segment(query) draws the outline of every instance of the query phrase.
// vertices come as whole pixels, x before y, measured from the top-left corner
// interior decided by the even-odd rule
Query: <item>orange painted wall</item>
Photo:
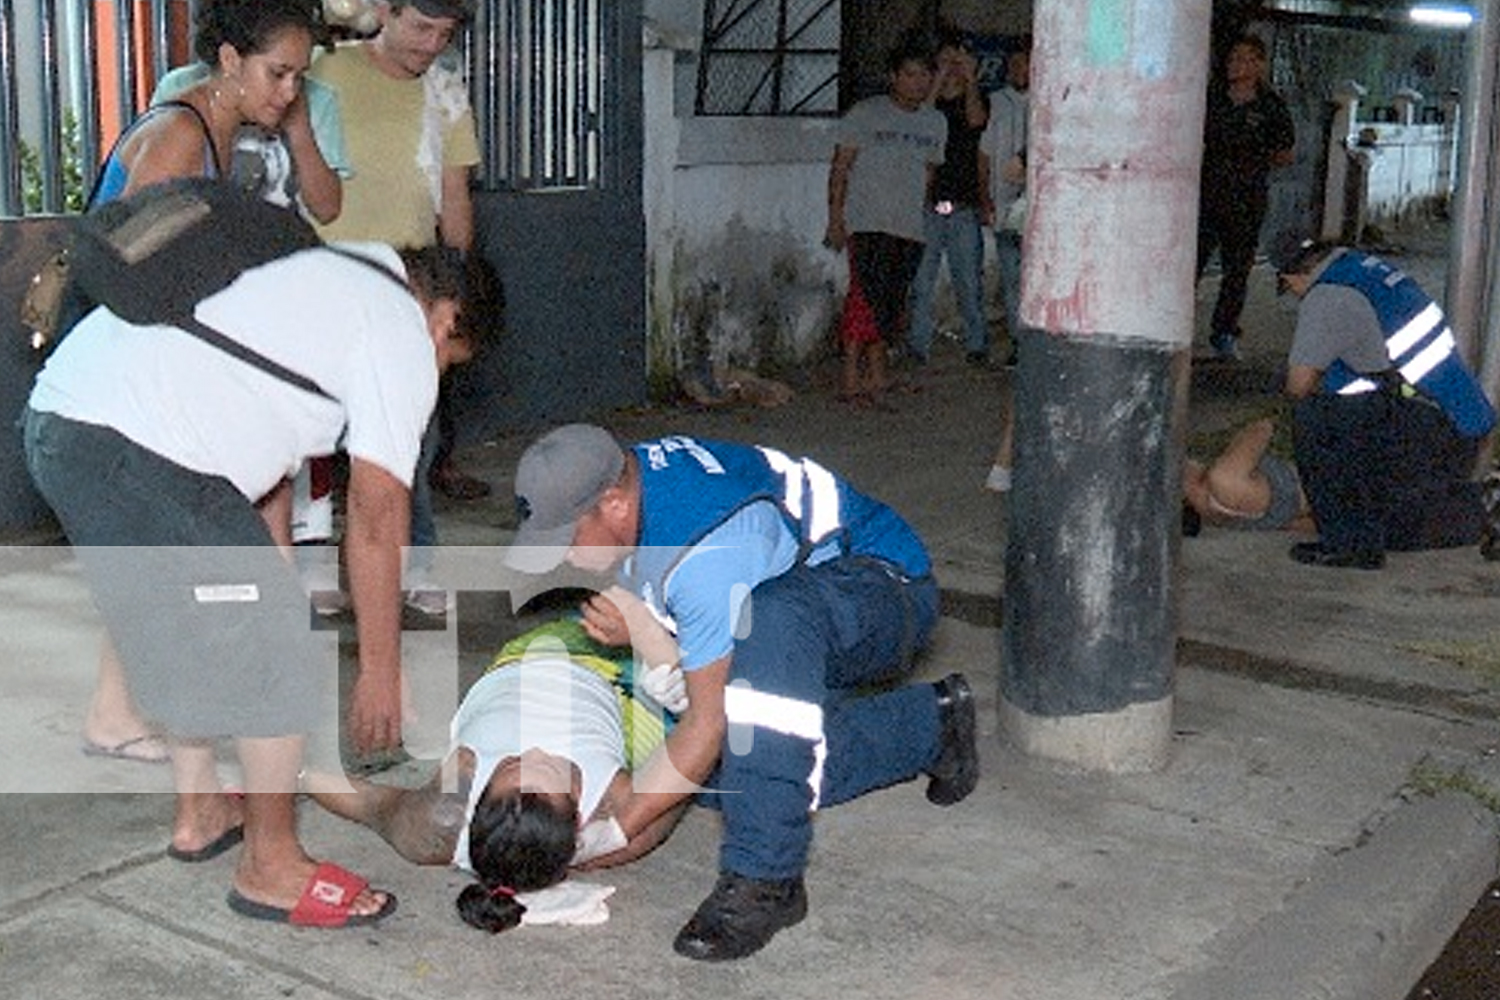
[[[100,157],[104,157],[126,124],[119,111],[121,81],[117,80],[116,68],[120,45],[116,24],[117,3],[124,2],[132,3],[134,46],[132,58],[136,84],[133,107],[143,108],[156,84],[153,68],[154,46],[150,5],[146,0],[93,0],[97,44],[94,61],[94,69],[100,116]],[[191,59],[191,26],[187,0],[171,0],[168,9],[168,64],[175,67]]]

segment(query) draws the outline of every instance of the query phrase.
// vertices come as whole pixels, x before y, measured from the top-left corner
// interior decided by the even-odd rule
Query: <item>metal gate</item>
[[[484,157],[475,190],[476,244],[495,265],[507,287],[507,329],[461,376],[456,400],[461,437],[470,441],[504,430],[590,416],[643,400],[646,394],[644,217],[642,203],[641,0],[480,0],[466,50]],[[26,399],[35,365],[25,348],[15,308],[27,280],[54,243],[65,212],[75,209],[102,147],[139,111],[155,77],[186,57],[186,28],[194,5],[188,0],[0,0],[0,537],[17,537],[45,522],[45,509],[30,488],[11,421]]]
[[[501,272],[506,294],[507,328],[482,358],[460,374],[459,416],[461,435],[470,439],[500,430],[573,420],[642,401],[646,395],[645,230],[642,196],[642,0],[489,0],[476,24],[473,69],[475,103],[486,154],[486,174],[476,200],[479,243]]]

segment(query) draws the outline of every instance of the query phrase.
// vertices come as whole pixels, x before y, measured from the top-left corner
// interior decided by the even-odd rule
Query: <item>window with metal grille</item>
[[[606,75],[608,62],[606,43],[616,15],[608,0],[491,0],[481,8],[475,27],[474,51],[479,54],[472,77],[485,160],[484,181],[488,188],[510,190],[562,190],[599,187],[603,183]]]
[[[704,39],[699,58],[696,114],[710,116],[819,116],[837,114],[840,29],[837,0],[705,0]]]

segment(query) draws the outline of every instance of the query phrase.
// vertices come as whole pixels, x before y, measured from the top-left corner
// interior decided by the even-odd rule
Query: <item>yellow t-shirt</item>
[[[423,246],[435,243],[438,209],[434,196],[435,177],[421,164],[428,115],[438,115],[442,167],[473,166],[480,161],[474,118],[466,99],[456,109],[451,99],[442,110],[427,111],[428,81],[395,79],[380,70],[370,58],[368,44],[355,41],[317,59],[309,74],[332,88],[337,94],[352,175],[344,181],[342,212],[333,223],[316,227],[325,240],[371,240],[398,246]],[[435,65],[428,74],[446,72]]]

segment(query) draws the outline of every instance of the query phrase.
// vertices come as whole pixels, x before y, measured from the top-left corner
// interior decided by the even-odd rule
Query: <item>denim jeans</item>
[[[1019,231],[998,229],[994,231],[999,281],[999,294],[1004,313],[1007,332],[1013,346],[1020,329],[1019,310],[1020,306],[1022,275],[1022,237]]]
[[[925,249],[912,289],[909,341],[912,352],[924,359],[929,356],[934,338],[934,294],[940,267],[946,253],[951,282],[965,329],[966,350],[971,353],[982,353],[988,350],[989,338],[982,302],[983,272],[983,237],[977,209],[959,207],[946,217],[929,208],[924,217]]]
[[[429,474],[439,450],[442,436],[439,417],[434,411],[424,432],[411,490],[411,513],[408,570],[422,572],[430,570],[435,562],[435,548],[438,544],[438,534]]]

